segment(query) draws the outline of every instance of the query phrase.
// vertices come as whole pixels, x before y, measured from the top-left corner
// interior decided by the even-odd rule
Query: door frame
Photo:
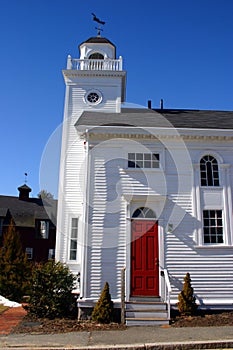
[[[125,296],[126,294],[126,301],[130,301],[131,285],[131,226],[132,214],[137,207],[141,207],[145,206],[145,201],[141,201],[140,195],[136,200],[131,197],[129,201],[125,195],[126,220],[126,263],[125,265],[126,269],[125,273],[126,285]],[[158,226],[158,240],[159,272],[159,294],[161,298],[165,298],[165,288],[164,277],[160,274],[164,269],[165,263],[164,240],[164,236],[165,232],[164,227],[164,219],[160,217],[156,219]],[[147,204],[146,206],[150,208],[156,213],[156,209],[157,205],[158,205],[164,201],[164,196],[156,196],[156,198],[153,196],[147,198]],[[140,220],[145,220],[144,218]]]

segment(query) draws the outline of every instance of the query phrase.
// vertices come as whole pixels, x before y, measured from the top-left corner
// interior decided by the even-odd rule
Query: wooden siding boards
[[[93,174],[92,178],[89,203],[92,205],[89,211],[89,227],[88,268],[88,275],[87,280],[90,281],[86,297],[97,299],[102,288],[107,280],[110,286],[111,292],[113,298],[120,298],[121,270],[125,265],[125,248],[126,244],[125,225],[125,207],[121,202],[120,197],[114,204],[116,185],[119,179],[119,175],[113,171],[112,163],[107,161],[110,153],[97,148],[96,150],[92,150],[91,161],[91,168],[90,173]]]
[[[111,142],[92,148],[91,165],[90,172],[92,176],[90,196],[91,209],[89,213],[89,240],[90,246],[88,252],[88,277],[89,285],[86,298],[97,299],[105,281],[110,283],[113,298],[117,300],[120,296],[120,270],[126,263],[126,230],[126,212],[124,198],[124,194],[142,195],[149,196],[159,192],[156,186],[156,177],[160,178],[160,172],[145,175],[147,171],[143,170],[144,174],[139,171],[131,171],[127,169],[125,160],[127,153],[123,153],[122,145],[112,147]],[[196,231],[200,224],[194,216],[193,197],[193,182],[188,180],[188,184],[184,185],[181,192],[176,192],[177,188],[175,179],[177,175],[174,165],[169,164],[165,170],[168,182],[166,207],[164,208],[162,225],[166,226],[169,221],[171,212],[174,207],[182,213],[180,222],[174,222],[174,231],[165,233],[164,249],[165,253],[165,267],[168,269],[172,284],[172,300],[174,305],[177,301],[177,296],[182,288],[184,275],[189,272],[191,276],[195,293],[200,304],[224,304],[224,299],[228,304],[233,291],[233,274],[232,263],[233,249],[229,247],[198,247],[196,240]],[[184,163],[184,173],[182,179],[189,178],[194,170],[187,170]],[[196,158],[200,151],[192,150]],[[164,157],[168,158],[165,151]],[[161,191],[165,193],[162,186]],[[223,156],[225,152],[220,152]]]

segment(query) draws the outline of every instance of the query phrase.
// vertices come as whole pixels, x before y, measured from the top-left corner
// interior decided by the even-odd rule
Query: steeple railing
[[[114,71],[121,71],[122,69],[122,58],[120,55],[119,59],[73,59],[69,54],[67,61],[67,69],[76,70],[89,70],[93,71],[94,70],[101,71],[105,70]]]

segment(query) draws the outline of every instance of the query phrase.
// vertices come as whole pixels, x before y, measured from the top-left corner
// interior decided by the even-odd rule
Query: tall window
[[[128,167],[131,168],[159,168],[159,154],[151,153],[128,153]]]
[[[78,232],[78,218],[72,218],[71,225],[70,242],[70,246],[69,259],[72,260],[76,260],[77,256],[77,250]]]
[[[202,186],[219,186],[219,174],[218,163],[216,159],[212,156],[210,155],[206,155],[201,159],[200,164],[201,185]]]
[[[214,244],[223,243],[223,225],[222,214],[222,210],[204,210],[203,213],[203,223],[204,239],[204,243]]]

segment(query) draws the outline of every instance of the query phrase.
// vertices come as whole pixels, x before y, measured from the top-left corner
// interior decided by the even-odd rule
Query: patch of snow
[[[0,295],[0,304],[1,304],[8,307],[18,307],[22,305],[16,302],[11,301],[7,299]]]

